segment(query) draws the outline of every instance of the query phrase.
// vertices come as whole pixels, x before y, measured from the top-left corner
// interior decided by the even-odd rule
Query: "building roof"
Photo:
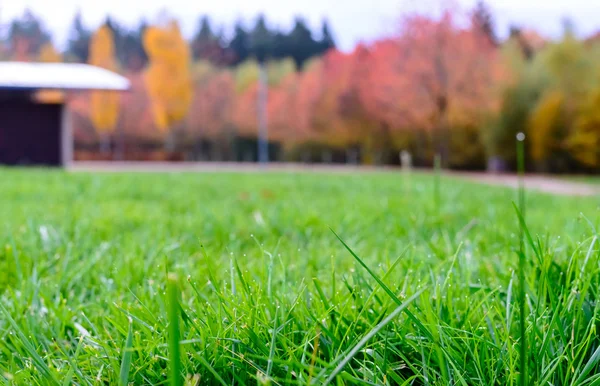
[[[129,89],[130,85],[127,78],[102,68],[85,64],[71,63],[40,63],[18,62],[0,62],[0,89],[17,89],[24,90],[47,89],[76,90],[108,90],[123,91]]]

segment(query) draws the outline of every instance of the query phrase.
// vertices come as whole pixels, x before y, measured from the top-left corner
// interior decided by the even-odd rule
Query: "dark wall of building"
[[[62,104],[37,104],[23,98],[8,99],[0,97],[0,164],[17,165],[40,165],[57,166],[61,165],[61,118]]]

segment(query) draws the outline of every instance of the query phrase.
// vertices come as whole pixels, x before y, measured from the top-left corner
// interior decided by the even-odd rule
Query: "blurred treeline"
[[[98,125],[110,105],[83,92],[69,97],[75,121],[78,158],[163,159],[256,161],[260,125],[268,129],[270,159],[281,161],[398,164],[400,151],[409,150],[416,166],[429,166],[438,152],[446,166],[459,169],[513,169],[515,165],[515,134],[526,133],[528,166],[533,170],[547,172],[592,172],[600,169],[600,35],[580,38],[566,22],[563,35],[549,40],[530,30],[512,28],[505,38],[496,37],[493,15],[484,3],[466,11],[448,9],[439,17],[410,14],[400,18],[395,33],[368,44],[359,44],[349,53],[335,49],[334,35],[326,22],[315,32],[299,17],[290,30],[274,29],[262,15],[250,27],[238,22],[227,34],[223,28],[211,24],[209,17],[201,17],[194,35],[185,40],[173,20],[166,26],[142,22],[137,28],[129,29],[108,19],[98,32],[89,31],[77,15],[64,52],[54,48],[41,20],[29,12],[11,23],[4,45],[4,59],[88,62],[118,71],[132,80],[132,91],[122,94],[113,107],[114,124]],[[115,57],[113,62],[90,57],[90,49]],[[159,45],[180,48],[166,50]]]

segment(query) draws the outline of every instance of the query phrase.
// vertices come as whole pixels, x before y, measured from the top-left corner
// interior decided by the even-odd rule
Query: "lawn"
[[[532,241],[525,237],[524,273],[526,297],[520,304],[518,278],[519,220],[512,203],[518,198],[514,189],[483,186],[443,177],[437,197],[434,176],[395,173],[345,174],[272,173],[266,174],[82,174],[57,171],[2,169],[0,173],[0,380],[6,384],[165,384],[282,385],[286,384],[491,385],[518,384],[521,372],[528,385],[597,384],[600,380],[599,294],[600,265],[597,229],[599,222],[598,199],[527,193],[525,219]],[[525,309],[525,372],[521,363],[520,306]]]

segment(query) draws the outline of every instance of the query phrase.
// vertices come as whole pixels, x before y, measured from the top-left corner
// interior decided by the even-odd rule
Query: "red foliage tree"
[[[268,111],[269,137],[274,140],[281,141],[288,141],[293,144],[299,133],[299,113],[296,108],[298,93],[298,81],[299,75],[294,73],[289,75],[279,84],[269,90],[269,96],[267,109]]]
[[[256,138],[258,131],[257,119],[258,115],[257,105],[258,97],[258,82],[255,82],[240,94],[236,95],[234,108],[232,116],[234,125],[237,129],[237,135],[248,138]]]
[[[397,130],[420,128],[433,134],[436,150],[448,161],[450,142],[450,127],[467,125],[481,119],[481,113],[489,110],[490,92],[493,82],[493,63],[495,48],[480,28],[459,26],[451,12],[445,12],[440,19],[417,15],[409,16],[402,22],[400,32],[395,38],[381,41],[373,45],[366,85],[361,88],[365,109],[382,124]]]
[[[233,111],[234,99],[234,81],[231,75],[228,71],[223,71],[207,77],[196,84],[196,89],[190,112],[187,119],[187,128],[194,138],[204,138],[215,139],[224,134],[231,122],[231,115]]]

